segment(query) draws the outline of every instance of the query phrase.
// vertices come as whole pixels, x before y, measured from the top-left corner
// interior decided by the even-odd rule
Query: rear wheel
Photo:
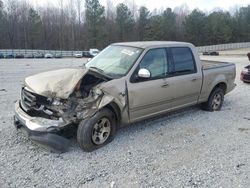
[[[218,87],[219,88],[215,88],[211,93],[209,97],[208,101],[202,104],[202,109],[206,110],[207,111],[219,111],[221,109],[224,99],[224,90]]]
[[[82,121],[79,125],[77,132],[77,140],[81,148],[85,151],[89,152],[99,148],[103,146],[112,141],[116,131],[116,123],[114,115],[109,109],[105,108],[96,113],[93,117],[87,118]]]

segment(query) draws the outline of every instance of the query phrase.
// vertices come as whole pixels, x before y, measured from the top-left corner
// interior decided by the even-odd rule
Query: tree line
[[[171,8],[161,9],[151,11],[145,6],[138,7],[133,1],[126,0],[114,7],[112,0],[107,0],[107,4],[104,6],[100,4],[99,0],[59,0],[58,6],[49,4],[46,6],[35,6],[29,3],[25,0],[0,0],[0,49],[40,49],[63,50],[80,50],[92,48],[102,48],[114,42],[131,41],[156,40],[189,41],[197,45],[209,45],[233,42],[241,42],[250,41],[250,5],[246,7],[236,8],[233,14],[227,11],[217,10],[210,13],[206,13],[197,9],[190,11],[186,5],[176,7],[173,11]]]

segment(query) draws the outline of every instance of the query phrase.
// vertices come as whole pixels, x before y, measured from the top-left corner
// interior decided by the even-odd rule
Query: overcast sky
[[[202,10],[210,11],[214,9],[215,8],[220,8],[224,10],[229,10],[236,6],[236,5],[241,6],[246,6],[250,4],[250,0],[199,0],[188,0],[190,1],[184,0],[134,0],[135,3],[139,6],[144,5],[151,10],[155,9],[156,8],[164,8],[169,7],[173,9],[174,8],[181,5],[186,4],[191,10],[197,8],[201,9]],[[43,5],[48,3],[49,2],[52,4],[56,5],[58,4],[58,0],[30,0],[30,1],[35,3],[36,4]],[[113,0],[114,5],[125,1],[127,0]],[[101,4],[106,5],[106,0],[100,0]],[[68,0],[63,0],[66,1]]]

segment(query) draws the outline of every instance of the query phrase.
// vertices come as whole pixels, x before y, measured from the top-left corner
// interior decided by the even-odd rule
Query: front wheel
[[[105,108],[96,113],[95,115],[89,118],[87,118],[80,122],[77,132],[77,140],[81,148],[85,151],[90,152],[103,146],[112,141],[116,131],[116,123],[114,115],[109,109]]]
[[[202,104],[202,109],[206,110],[207,111],[219,111],[221,109],[224,99],[224,90],[220,88],[215,88],[211,93],[209,97],[208,101]]]

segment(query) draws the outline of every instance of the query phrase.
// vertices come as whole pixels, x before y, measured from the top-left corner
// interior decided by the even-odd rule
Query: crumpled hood
[[[88,71],[87,69],[77,68],[79,69],[63,69],[46,72],[27,77],[25,80],[25,85],[28,89],[37,94],[47,97],[54,97],[63,99],[67,99],[74,90],[77,84]]]

